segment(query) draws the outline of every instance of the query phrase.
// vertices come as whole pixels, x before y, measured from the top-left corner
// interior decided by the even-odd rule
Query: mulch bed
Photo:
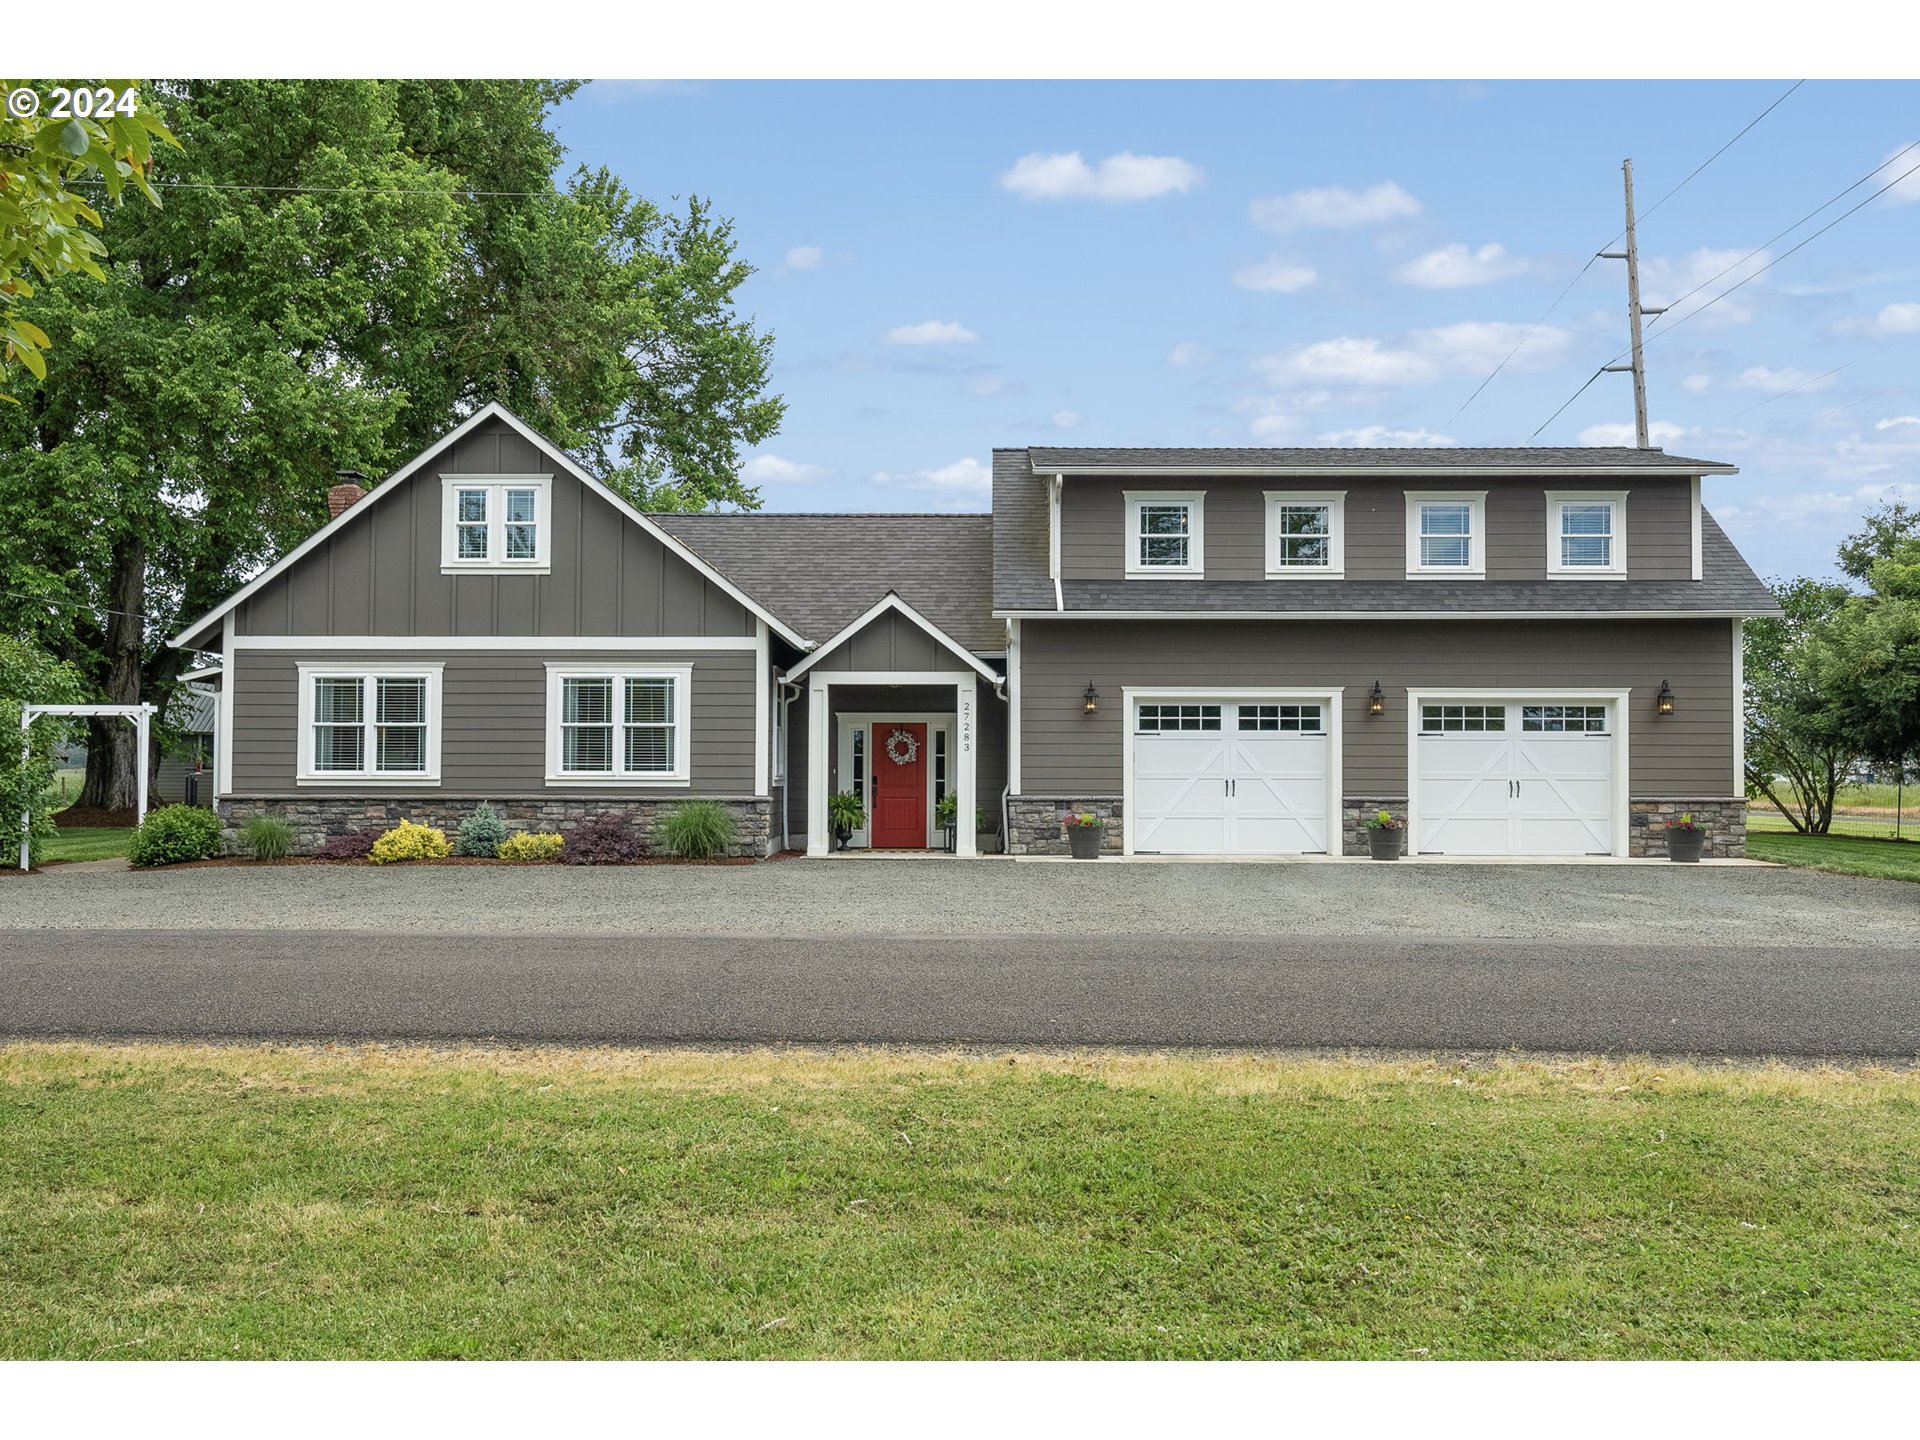
[[[94,806],[81,807],[76,805],[55,813],[52,818],[57,827],[63,829],[130,828],[136,825],[136,812],[133,808],[110,809]]]
[[[290,857],[274,860],[256,860],[242,856],[226,856],[159,867],[163,869],[294,866],[320,866],[358,868],[407,868],[461,866],[516,868],[562,864],[557,861],[512,861],[483,857],[453,857],[392,862],[378,866],[370,859],[320,859],[312,857]],[[641,867],[646,866],[747,866],[763,862],[752,857],[735,857],[701,860],[654,857],[615,865],[563,867],[580,869]],[[777,858],[790,858],[798,852],[782,852]]]

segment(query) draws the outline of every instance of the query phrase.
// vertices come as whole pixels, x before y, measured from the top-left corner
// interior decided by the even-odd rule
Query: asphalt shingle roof
[[[893,591],[962,646],[974,652],[997,653],[1005,649],[1004,625],[993,618],[992,515],[865,514],[707,514],[657,513],[649,517],[800,634],[823,643]]]
[[[1036,447],[1003,453],[1031,458],[1022,466],[1028,471],[1069,470],[1087,466],[1120,467],[1200,466],[1229,470],[1237,468],[1339,468],[1363,471],[1395,468],[1553,470],[1636,468],[1659,472],[1694,474],[1733,470],[1726,463],[1669,455],[1657,448],[1611,447],[1445,447],[1413,448],[1331,447],[1258,448],[1254,447],[1183,448],[1139,447]]]

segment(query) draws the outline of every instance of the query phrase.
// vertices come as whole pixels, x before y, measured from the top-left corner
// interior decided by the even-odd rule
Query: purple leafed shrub
[[[605,865],[631,863],[649,858],[651,850],[646,841],[621,816],[605,815],[582,822],[567,834],[561,858],[568,865]]]
[[[378,836],[376,832],[364,831],[330,837],[312,851],[312,858],[326,860],[355,860],[368,858],[374,843]]]

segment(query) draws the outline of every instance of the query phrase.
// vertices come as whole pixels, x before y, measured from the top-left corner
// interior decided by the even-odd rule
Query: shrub
[[[499,859],[527,863],[540,863],[553,862],[560,857],[564,843],[561,834],[541,832],[520,832],[512,835],[498,846],[497,853]]]
[[[488,802],[481,802],[459,827],[454,847],[455,855],[474,857],[494,857],[509,834],[508,827],[497,811]]]
[[[732,812],[720,804],[709,801],[690,801],[674,807],[663,816],[659,825],[661,840],[667,853],[678,858],[709,859],[724,855],[734,848],[737,838],[737,826]]]
[[[566,837],[562,860],[569,865],[593,865],[630,863],[648,858],[651,852],[646,840],[620,816],[611,814],[590,819],[575,827]]]
[[[325,860],[358,860],[368,858],[377,838],[374,831],[361,831],[330,837],[312,851],[313,858]]]
[[[452,850],[443,831],[403,819],[397,826],[381,835],[373,844],[369,853],[374,863],[382,864],[424,859],[446,858]]]
[[[129,853],[132,864],[139,866],[159,866],[199,860],[218,854],[221,847],[222,822],[212,811],[203,807],[171,804],[150,812],[134,833]]]
[[[241,847],[256,860],[276,860],[284,858],[291,853],[294,837],[292,826],[285,820],[277,817],[260,815],[249,820],[241,832],[240,841]]]
[[[21,805],[26,800],[29,820],[30,861],[37,863],[43,844],[57,830],[51,815],[56,743],[71,727],[59,717],[43,716],[33,722],[24,736],[19,725],[22,703],[77,703],[86,698],[74,670],[37,647],[7,635],[0,635],[0,816],[0,866],[11,868],[18,864]],[[21,741],[27,741],[26,766],[21,768]]]

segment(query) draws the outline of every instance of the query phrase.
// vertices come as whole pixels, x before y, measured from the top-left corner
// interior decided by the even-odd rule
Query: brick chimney
[[[359,470],[343,469],[335,472],[342,482],[330,488],[328,495],[329,521],[336,519],[366,494],[365,477]]]

